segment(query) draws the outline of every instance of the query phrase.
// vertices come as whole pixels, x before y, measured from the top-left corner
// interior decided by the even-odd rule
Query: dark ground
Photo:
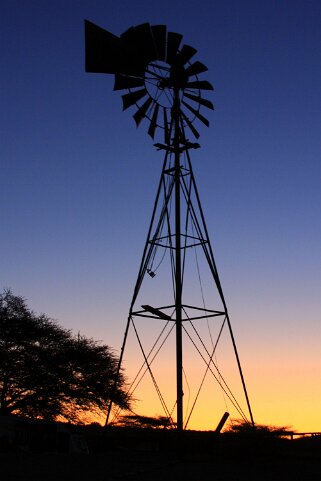
[[[212,433],[185,432],[181,438],[176,432],[154,432],[143,430],[137,431],[132,429],[111,432],[103,438],[91,432],[86,438],[90,454],[74,454],[51,452],[22,452],[16,449],[0,453],[0,481],[7,481],[114,481],[118,480],[139,481],[175,481],[201,481],[205,480],[226,481],[266,481],[291,480],[298,481],[321,480],[321,441],[320,437],[293,440],[255,436],[222,435],[217,437]]]

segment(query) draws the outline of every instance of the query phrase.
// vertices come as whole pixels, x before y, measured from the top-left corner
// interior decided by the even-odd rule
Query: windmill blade
[[[155,26],[151,26],[152,34],[153,32],[154,41],[157,53],[157,59],[163,61],[165,60],[166,54],[166,41],[167,27],[164,25],[153,25]]]
[[[192,64],[186,69],[186,73],[188,76],[189,77],[193,75],[197,75],[203,72],[208,71],[208,68],[202,63],[198,61],[197,61]]]
[[[189,88],[203,90],[214,90],[213,86],[207,81],[200,81],[196,80],[198,81],[189,82],[187,83],[186,88]]]
[[[148,63],[153,60],[157,59],[157,52],[151,27],[149,23],[146,23],[139,25],[134,28],[135,32],[135,43],[140,53],[145,59],[146,63]]]
[[[120,35],[120,38],[127,42],[132,42],[134,38],[135,32],[134,34],[135,28],[133,26],[129,28],[124,32]]]
[[[182,35],[174,32],[168,32],[167,41],[167,47],[166,62],[171,65],[174,63],[174,60],[181,41],[182,39]]]
[[[148,97],[148,98],[144,103],[133,116],[134,119],[136,123],[137,128],[138,127],[140,123],[145,116],[147,111],[153,100],[151,97]]]
[[[154,106],[154,110],[150,125],[148,130],[148,134],[150,135],[153,140],[154,138],[157,125],[157,119],[159,108],[159,104],[155,103]]]
[[[200,114],[198,110],[195,109],[188,104],[183,100],[182,99],[182,104],[187,108],[202,122],[208,127],[209,127],[209,122],[205,117]]]
[[[197,139],[198,139],[200,135],[199,133],[193,125],[189,119],[181,109],[180,113],[182,117],[194,135]]]
[[[181,65],[185,65],[197,52],[198,51],[194,48],[188,45],[183,45],[182,49],[181,50],[178,54],[176,58],[176,61],[180,63]]]
[[[143,78],[127,76],[126,75],[116,74],[115,77],[115,82],[113,91],[114,90],[120,90],[132,88],[139,87],[144,85],[144,80]]]
[[[123,105],[123,110],[125,110],[134,104],[148,93],[146,89],[147,88],[144,88],[137,91],[122,95]]]
[[[200,104],[213,110],[214,110],[214,106],[212,102],[200,96],[196,96],[191,94],[187,92],[184,92],[184,96]]]
[[[164,140],[165,144],[169,145],[170,143],[169,127],[168,124],[166,108],[164,106],[163,108],[163,112],[164,130]]]
[[[127,44],[120,38],[89,21],[85,19],[85,68],[86,72],[115,74],[116,73],[122,73],[143,74],[144,70],[136,59],[138,54],[132,46]]]
[[[146,66],[150,61],[157,58],[157,53],[152,32],[151,27],[149,23],[145,23],[134,27],[132,27],[121,34],[121,39],[130,45],[133,45],[139,53],[139,58],[142,63]]]

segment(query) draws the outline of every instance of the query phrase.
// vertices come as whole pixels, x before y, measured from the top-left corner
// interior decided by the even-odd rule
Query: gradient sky
[[[37,313],[44,312],[66,327],[103,341],[118,350],[121,343],[161,167],[162,155],[155,151],[143,125],[137,131],[130,111],[122,113],[120,94],[113,91],[113,76],[85,74],[84,69],[84,41],[83,22],[86,18],[118,35],[131,26],[146,22],[168,25],[168,29],[183,34],[185,42],[198,49],[197,59],[209,66],[205,77],[216,86],[212,98],[216,112],[209,112],[210,128],[201,128],[201,148],[193,154],[194,169],[249,391],[255,419],[260,423],[292,426],[300,431],[321,431],[321,333],[320,250],[321,164],[320,160],[321,50],[321,2],[317,0],[256,0],[182,1],[11,0],[2,2],[0,21],[1,59],[0,256],[0,288],[11,287],[15,294],[23,295]],[[219,411],[194,426],[211,429],[221,415]],[[162,414],[151,401],[150,414]]]

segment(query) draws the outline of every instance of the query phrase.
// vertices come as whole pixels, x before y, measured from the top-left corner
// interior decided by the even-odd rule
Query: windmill
[[[176,424],[178,431],[186,428],[206,375],[211,373],[234,405],[241,410],[242,417],[247,418],[223,377],[215,361],[215,352],[224,328],[228,331],[233,349],[251,423],[254,424],[250,403],[229,316],[212,249],[191,163],[190,151],[201,146],[194,140],[199,138],[198,123],[209,126],[209,122],[204,115],[204,110],[213,109],[213,103],[203,96],[204,92],[213,90],[212,84],[200,77],[209,69],[202,63],[193,59],[197,52],[195,48],[182,43],[182,35],[167,30],[166,26],[146,23],[130,28],[118,37],[90,22],[85,20],[86,72],[113,74],[115,78],[114,90],[122,91],[123,110],[134,109],[133,117],[138,127],[144,120],[149,136],[154,140],[157,136],[156,148],[164,154],[163,166],[147,237],[127,321],[119,362],[120,370],[130,327],[134,330],[143,358],[143,365],[134,379],[139,381],[146,372],[150,375],[169,423],[173,423],[173,411],[176,407]],[[201,251],[210,275],[212,287],[220,305],[205,306],[202,284],[202,302],[198,304],[186,301],[185,293],[188,252]],[[174,407],[171,411],[167,406],[152,370],[152,365],[160,349],[172,332],[175,338],[175,358],[176,392]],[[191,342],[204,362],[205,370],[191,410],[184,418],[183,405],[183,336]],[[170,285],[171,299],[163,305],[153,305],[141,295],[146,277],[154,280],[157,270],[166,255],[169,261],[170,269],[169,279],[162,281],[162,287]],[[136,324],[140,319],[151,323],[162,322],[161,332],[148,354],[141,342]],[[214,319],[218,327],[217,340],[207,347],[194,324],[204,319],[208,322]],[[109,419],[112,403],[109,404],[106,425]],[[199,278],[199,265],[196,253],[197,273]],[[156,263],[157,255],[161,259]]]

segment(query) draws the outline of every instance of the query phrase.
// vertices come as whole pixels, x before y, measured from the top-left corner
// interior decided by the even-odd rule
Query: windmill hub
[[[166,88],[176,90],[174,89],[179,89],[183,90],[187,85],[188,77],[186,71],[182,65],[174,65],[164,68],[154,62],[150,65],[156,70],[158,69],[164,73],[162,78],[159,79],[157,83],[157,87],[162,90]],[[161,77],[156,71],[152,72],[151,68],[147,68],[147,73],[148,73],[157,77]],[[148,86],[148,79],[147,81],[147,88]]]
[[[151,61],[147,66],[145,70],[145,74],[144,79],[145,87],[149,95],[153,100],[158,105],[162,108],[169,109],[172,107],[173,101],[173,84],[172,79],[171,66],[167,63],[163,61]]]

